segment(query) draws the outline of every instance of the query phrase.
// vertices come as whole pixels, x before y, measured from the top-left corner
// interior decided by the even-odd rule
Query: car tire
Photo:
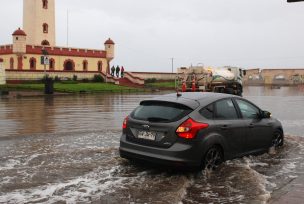
[[[284,136],[282,132],[278,130],[274,132],[272,141],[271,146],[275,147],[276,148],[282,146],[283,146],[284,142]]]
[[[203,158],[202,163],[202,169],[213,170],[217,169],[220,164],[224,161],[223,152],[221,148],[222,147],[216,146],[212,146],[212,147],[208,149]]]

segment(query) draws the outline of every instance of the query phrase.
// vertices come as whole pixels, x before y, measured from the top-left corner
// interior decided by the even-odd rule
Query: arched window
[[[10,59],[10,69],[14,69],[14,58],[12,56]]]
[[[43,33],[48,33],[48,25],[49,24],[45,23],[43,25]]]
[[[102,61],[99,61],[98,64],[98,71],[101,72],[102,70]]]
[[[69,59],[67,59],[66,61],[65,59],[64,66],[64,70],[67,71],[74,71],[75,69],[75,64],[73,60]]]
[[[50,45],[49,41],[45,40],[44,39],[41,43],[41,45],[48,46]]]
[[[32,59],[31,57],[29,61],[30,65],[30,69],[32,70],[35,70],[36,68],[36,59],[32,57]]]
[[[88,62],[89,61],[85,60],[83,62],[83,71],[88,71]]]
[[[42,0],[43,7],[44,9],[48,9],[48,0]]]
[[[52,57],[49,62],[49,68],[50,70],[54,70],[55,68],[55,61]]]

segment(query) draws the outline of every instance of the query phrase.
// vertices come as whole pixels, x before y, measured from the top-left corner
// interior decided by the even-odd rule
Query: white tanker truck
[[[209,68],[201,67],[193,67],[187,68],[183,67],[178,69],[176,80],[176,88],[180,91],[184,92],[189,91],[198,91],[215,92],[232,94],[242,96],[243,90],[243,78],[246,74],[246,71],[240,68],[236,67],[225,66],[225,67],[216,68],[208,67]]]

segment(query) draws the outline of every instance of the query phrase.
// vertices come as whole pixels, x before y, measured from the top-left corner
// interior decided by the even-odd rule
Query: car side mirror
[[[243,70],[243,76],[246,76],[247,73],[246,70]]]
[[[262,111],[262,115],[261,113],[262,118],[270,118],[271,117],[271,113],[267,111]]]

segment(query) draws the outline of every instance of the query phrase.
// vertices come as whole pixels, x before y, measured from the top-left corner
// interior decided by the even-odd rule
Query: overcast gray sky
[[[304,2],[290,4],[283,0],[106,0],[56,0],[56,34],[58,46],[66,46],[67,10],[69,10],[69,26],[70,30],[69,43],[71,47],[104,49],[103,43],[109,36],[116,42],[116,57],[112,64],[124,65],[127,71],[154,71],[171,72],[171,58],[174,57],[174,67],[196,65],[200,63],[211,66],[221,66],[228,65],[249,68],[304,68]],[[12,42],[11,33],[22,24],[22,0],[1,0],[2,4],[0,8],[0,44],[8,44]]]

